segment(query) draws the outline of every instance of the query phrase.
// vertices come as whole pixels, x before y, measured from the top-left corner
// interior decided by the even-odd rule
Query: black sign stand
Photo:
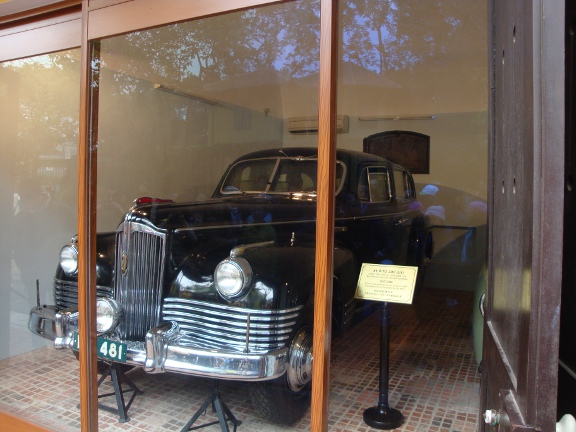
[[[389,430],[397,428],[402,425],[404,418],[401,412],[393,408],[389,407],[388,398],[389,372],[389,314],[388,303],[384,301],[382,310],[380,344],[380,357],[379,400],[377,406],[369,408],[364,411],[363,418],[366,424],[376,429]]]

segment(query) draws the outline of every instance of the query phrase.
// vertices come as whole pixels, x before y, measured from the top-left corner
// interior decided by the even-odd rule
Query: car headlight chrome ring
[[[98,298],[96,302],[96,330],[98,334],[106,333],[114,329],[118,324],[123,313],[121,306],[114,300],[109,298]]]
[[[68,244],[61,249],[60,254],[60,264],[65,274],[69,276],[73,276],[77,275],[78,271],[78,250],[75,244]]]
[[[214,277],[215,286],[219,294],[226,300],[231,300],[239,298],[245,295],[251,286],[252,280],[252,268],[246,259],[239,257],[233,257],[224,260],[218,264],[215,270]]]

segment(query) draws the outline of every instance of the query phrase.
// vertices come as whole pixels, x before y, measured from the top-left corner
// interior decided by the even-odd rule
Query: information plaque
[[[418,269],[417,267],[380,264],[363,263],[361,270],[355,295],[355,298],[360,299],[387,302],[408,304],[412,303]]]
[[[360,274],[356,291],[355,298],[382,302],[382,310],[380,344],[380,368],[378,405],[366,409],[363,414],[364,422],[375,429],[391,430],[400,427],[404,421],[404,417],[401,412],[389,406],[388,392],[389,386],[389,313],[388,303],[395,303],[412,304],[418,269],[417,267],[380,264],[363,263]]]

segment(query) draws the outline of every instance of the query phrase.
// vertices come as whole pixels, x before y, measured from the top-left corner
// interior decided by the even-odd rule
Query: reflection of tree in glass
[[[55,162],[66,163],[72,161],[76,153],[78,132],[78,113],[79,85],[73,85],[80,80],[79,50],[71,50],[3,63],[0,66],[0,75],[4,69],[18,73],[18,105],[19,111],[17,123],[13,126],[16,130],[17,142],[10,146],[12,153],[8,156],[13,159],[16,166],[18,178],[40,175],[48,176],[47,183],[54,183],[58,181]]]
[[[117,75],[117,79],[126,80],[125,74],[156,80],[162,77],[167,83],[174,82],[186,83],[188,88],[232,77],[244,73],[267,69],[289,69],[294,74],[305,75],[307,70],[317,67],[318,51],[318,1],[310,2],[299,2],[256,9],[193,21],[129,34],[123,37],[117,37],[106,41],[106,51],[119,53],[123,55],[121,72],[104,56],[104,66],[123,73]]]
[[[442,0],[424,2],[417,0],[388,1],[356,0],[341,3],[343,46],[343,59],[379,73],[389,70],[395,70],[409,68],[431,57],[460,54],[459,50],[465,49],[473,53],[480,52],[470,46],[470,42],[485,43],[485,39],[479,35],[484,31],[485,19],[481,19],[482,14],[486,14],[486,7],[483,2]],[[478,50],[486,50],[479,45]]]
[[[293,78],[303,77],[317,73],[319,53],[319,1],[313,0],[275,5],[138,32],[109,40],[109,51],[123,53],[122,71],[109,64],[110,68],[122,73],[116,78],[124,81],[124,91],[130,88],[126,74],[152,80],[163,78],[165,83],[176,82],[185,84],[188,88],[261,70],[278,70]],[[411,68],[429,58],[480,51],[481,47],[471,47],[469,42],[482,44],[485,38],[477,36],[483,29],[485,20],[478,18],[486,13],[485,4],[471,0],[422,2],[417,0],[393,1],[355,0],[341,3],[341,18],[342,56],[343,60],[381,74],[387,71]]]

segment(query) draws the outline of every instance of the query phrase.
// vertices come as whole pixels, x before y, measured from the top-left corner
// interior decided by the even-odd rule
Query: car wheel
[[[288,425],[292,424],[302,417],[309,408],[311,390],[312,350],[312,335],[311,328],[305,327],[300,330],[293,340],[289,351],[288,370],[284,375],[272,380],[257,382],[250,385],[250,396],[254,407],[260,416],[273,423]]]

